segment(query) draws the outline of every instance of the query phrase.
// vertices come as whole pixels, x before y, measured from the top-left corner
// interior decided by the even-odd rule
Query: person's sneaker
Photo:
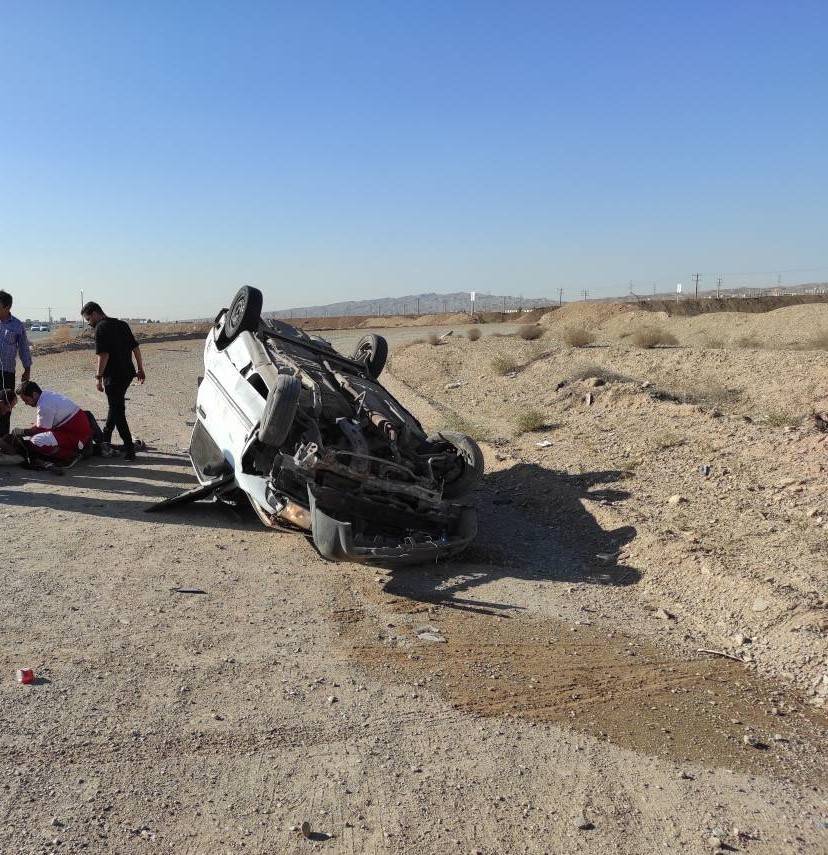
[[[105,458],[110,458],[115,456],[115,452],[110,443],[105,441],[100,444],[100,455]]]
[[[129,448],[125,450],[124,456],[124,460],[129,461],[134,461],[136,458],[136,452],[134,448]]]

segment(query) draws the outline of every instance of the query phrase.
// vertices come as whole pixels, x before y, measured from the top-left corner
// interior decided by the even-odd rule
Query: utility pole
[[[693,275],[695,287],[695,299],[698,299],[698,289],[700,277],[700,273],[698,273],[693,274]]]
[[[420,299],[418,296],[417,301],[417,314],[419,317],[420,313]]]
[[[563,288],[559,288],[559,306],[562,305],[562,302]]]
[[[80,292],[81,304],[81,311],[85,304],[84,301],[84,292],[82,288]]]
[[[584,301],[586,301],[589,293],[590,292],[586,289],[582,289],[580,293],[581,293],[582,296]]]
[[[716,293],[717,299],[720,299],[720,294],[722,282],[722,277],[720,274],[717,278],[717,295]]]

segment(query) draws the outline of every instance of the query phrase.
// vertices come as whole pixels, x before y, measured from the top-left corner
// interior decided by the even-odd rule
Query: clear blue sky
[[[587,287],[597,296],[658,284],[669,288],[695,271],[726,274],[726,284],[776,278],[736,274],[782,270],[790,282],[828,278],[828,2],[791,2],[357,2],[36,2],[0,2],[0,286],[13,292],[19,315],[38,316],[48,304],[64,315],[76,309],[81,287],[113,314],[176,317],[210,315],[244,282],[263,288],[268,308],[424,291],[473,289],[537,296]]]

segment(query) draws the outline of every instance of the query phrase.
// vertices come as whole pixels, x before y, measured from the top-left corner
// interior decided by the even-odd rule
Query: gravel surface
[[[257,853],[323,851],[342,853],[619,853],[740,851],[769,854],[825,852],[823,717],[791,680],[695,650],[725,636],[724,628],[707,635],[683,598],[661,599],[662,588],[644,589],[649,576],[683,578],[672,562],[693,560],[699,581],[731,578],[715,551],[702,557],[717,569],[706,577],[682,515],[702,503],[684,463],[675,462],[675,477],[637,505],[617,493],[640,493],[636,479],[610,479],[589,440],[608,427],[619,431],[629,407],[613,409],[602,386],[588,412],[576,394],[558,417],[572,423],[566,443],[553,431],[514,440],[511,427],[528,371],[511,380],[487,374],[488,348],[523,353],[512,338],[440,346],[414,345],[395,354],[393,369],[438,406],[391,377],[388,381],[429,426],[441,427],[452,408],[508,438],[486,448],[489,471],[477,497],[482,521],[480,541],[457,563],[392,573],[323,562],[303,538],[265,530],[251,514],[204,503],[165,516],[146,516],[145,505],[193,483],[185,456],[202,346],[194,341],[146,345],[148,383],[130,392],[130,423],[151,448],[132,465],[117,458],[80,464],[61,477],[0,467],[0,509],[7,541],[2,622],[0,852],[106,852]],[[39,358],[34,377],[103,415],[102,396],[95,394],[90,352],[68,352]],[[772,640],[782,596],[796,599],[795,619],[811,577],[790,580],[777,560],[774,583],[761,581],[771,570],[756,568],[754,597],[769,604],[732,630]],[[811,481],[772,506],[798,521],[796,552],[818,524],[803,510]],[[804,481],[809,433],[770,433],[796,468],[788,477]],[[617,400],[641,403],[640,430],[662,405],[682,431],[682,406],[617,391]],[[444,390],[445,377],[468,378],[461,405]],[[762,461],[760,456],[732,486],[741,498]],[[32,666],[39,680],[29,687],[16,684],[13,669]],[[614,442],[612,455],[638,455],[638,438]],[[442,369],[424,378],[418,372],[437,352]],[[737,444],[745,423],[705,419],[705,427],[731,423]],[[788,633],[812,640],[816,657],[821,629]],[[556,445],[542,455],[533,445],[548,435]],[[544,401],[559,400],[548,375]],[[728,464],[710,451],[704,459],[717,468]],[[669,527],[669,550],[657,545]],[[656,452],[659,467],[674,457]],[[651,507],[652,529],[640,516]],[[688,501],[666,504],[678,492]]]

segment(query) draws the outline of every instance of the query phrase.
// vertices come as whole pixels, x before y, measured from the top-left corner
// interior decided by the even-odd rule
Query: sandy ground
[[[655,570],[646,560],[606,565],[571,542],[588,538],[591,552],[607,553],[635,543],[623,505],[587,459],[583,473],[521,458],[521,446],[487,445],[488,474],[478,494],[482,522],[479,542],[457,563],[385,574],[357,566],[325,564],[303,538],[264,530],[251,514],[203,503],[164,517],[144,514],[147,504],[193,483],[185,456],[202,345],[191,341],[145,346],[149,382],[129,396],[130,423],[151,448],[132,465],[114,458],[82,464],[60,477],[0,467],[0,509],[7,543],[2,621],[0,852],[90,852],[583,853],[689,852],[814,853],[827,851],[823,715],[791,681],[740,663],[695,652],[702,638],[658,617],[637,583]],[[95,394],[88,351],[40,357],[35,377],[102,415],[102,396]],[[444,380],[424,381],[402,363],[428,346],[414,345],[395,357],[394,369],[439,405],[435,407],[393,377],[388,382],[432,428],[445,422]],[[438,348],[460,371],[468,342]],[[549,517],[522,505],[527,487],[533,497],[548,496]],[[12,672],[23,665],[36,669],[38,684],[18,686]],[[487,392],[463,407],[483,417]],[[418,639],[425,626],[439,631],[445,644]],[[304,820],[312,824],[310,840],[297,831]],[[471,351],[480,375],[482,351]],[[474,345],[497,348],[503,339]]]

